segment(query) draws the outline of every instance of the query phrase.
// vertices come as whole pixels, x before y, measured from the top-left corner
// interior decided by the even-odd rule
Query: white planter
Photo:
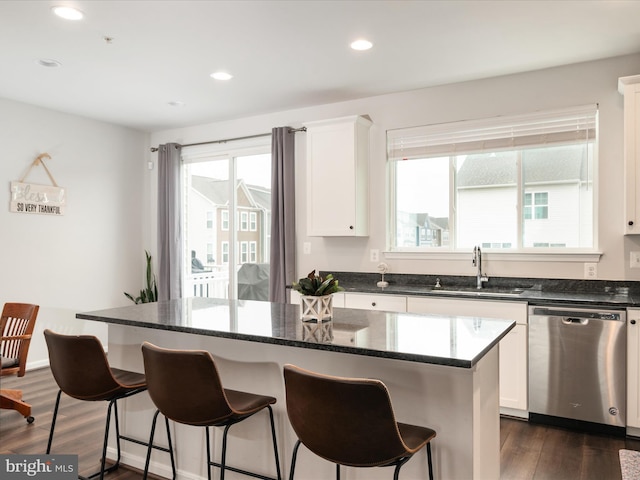
[[[328,320],[332,318],[332,295],[316,296],[301,295],[301,319],[304,321],[312,321],[310,320],[321,322],[324,320]]]

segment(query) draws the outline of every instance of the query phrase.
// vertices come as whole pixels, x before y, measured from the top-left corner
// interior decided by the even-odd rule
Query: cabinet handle
[[[628,221],[628,225],[631,226],[635,225],[634,224],[634,222],[632,221]]]
[[[352,226],[351,224],[349,227],[350,230],[353,230],[354,228],[353,224]]]
[[[637,324],[636,323],[636,321],[637,320],[634,319],[630,320],[630,323],[633,325]]]
[[[376,302],[372,302],[371,304],[373,308],[374,307],[376,306]]]

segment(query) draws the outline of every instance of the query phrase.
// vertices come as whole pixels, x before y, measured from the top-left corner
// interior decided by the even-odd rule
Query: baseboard
[[[640,428],[632,427],[627,426],[626,431],[627,436],[640,438]]]
[[[155,452],[155,455],[162,455],[167,458],[163,461],[154,461],[152,453],[152,459],[149,466],[149,473],[168,479],[172,478],[173,474],[168,452]],[[146,458],[123,451],[121,454],[121,465],[133,468],[143,472],[145,466]],[[182,480],[202,480],[202,477],[192,472],[178,469],[175,475]],[[117,456],[117,452],[116,448],[108,447],[107,452],[107,458],[114,460]]]
[[[510,417],[515,417],[515,418],[528,420],[529,416],[529,412],[525,410],[516,409],[504,407],[500,407],[500,415]]]
[[[597,433],[615,436],[624,437],[626,436],[626,429],[625,427],[602,424],[591,422],[547,415],[529,412],[529,421],[532,423],[537,423],[554,426],[583,431],[591,433]]]

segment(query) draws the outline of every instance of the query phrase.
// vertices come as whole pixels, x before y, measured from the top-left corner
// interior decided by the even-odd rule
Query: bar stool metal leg
[[[157,419],[160,412],[157,409],[153,417],[150,436],[147,446],[147,453],[143,475],[143,480],[147,479],[152,449],[160,450],[169,453],[172,467],[172,476],[173,480],[176,480],[176,468],[172,443],[169,422],[168,418],[165,417],[165,422],[168,444],[168,448],[157,446],[153,444]]]

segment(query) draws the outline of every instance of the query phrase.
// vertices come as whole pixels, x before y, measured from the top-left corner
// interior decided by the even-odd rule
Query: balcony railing
[[[215,271],[195,273],[190,274],[187,281],[187,292],[191,293],[195,297],[224,298],[228,298],[229,275],[227,271]]]

